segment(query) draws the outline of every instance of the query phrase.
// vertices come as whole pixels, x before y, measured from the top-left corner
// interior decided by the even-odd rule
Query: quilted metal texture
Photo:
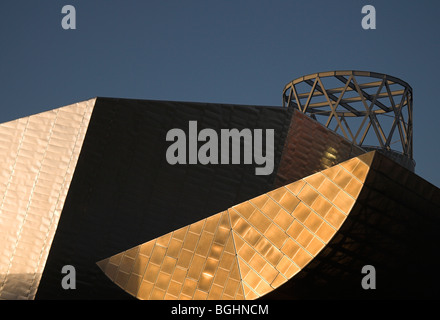
[[[232,207],[224,211],[96,263],[111,280],[130,294],[140,299],[192,299],[196,300],[215,299],[256,299],[274,290],[293,277],[311,261],[333,237],[349,214],[361,190],[368,173],[372,154],[367,154],[350,160]]]
[[[206,103],[97,98],[87,133],[58,227],[37,294],[36,299],[126,299],[128,295],[113,284],[96,265],[96,261],[153,239],[216,213],[221,212],[234,205],[273,189],[273,183],[290,121],[288,109],[276,107],[233,105]],[[211,128],[217,131],[223,128],[247,128],[274,129],[275,171],[270,175],[255,175],[255,166],[242,164],[232,165],[169,165],[165,157],[167,148],[171,143],[166,141],[166,134],[170,129],[177,128],[187,131],[189,120],[196,120],[199,129]],[[74,265],[81,278],[75,290],[64,290],[60,285],[63,276],[60,271],[64,265]]]
[[[0,299],[34,299],[56,229],[86,132],[95,100],[90,100],[9,122],[0,124]]]
[[[440,284],[438,250],[440,243],[438,232],[440,225],[440,189],[387,157],[380,152],[376,151],[363,187],[349,215],[336,234],[316,258],[289,282],[264,297],[266,299],[438,299],[440,295],[438,291]],[[378,287],[374,290],[364,290],[361,285],[361,280],[365,275],[360,272],[365,265],[375,266]]]
[[[354,145],[343,137],[323,126],[323,125],[295,109],[283,149],[283,154],[277,174],[277,178],[275,182],[275,186],[281,186],[297,180],[335,165],[351,158],[366,153],[363,149]]]

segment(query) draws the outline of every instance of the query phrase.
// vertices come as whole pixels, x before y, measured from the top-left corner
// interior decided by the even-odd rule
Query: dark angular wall
[[[290,123],[291,111],[286,108],[251,106],[98,98],[94,110],[79,159],[37,294],[36,299],[93,299],[130,298],[127,294],[110,282],[97,266],[97,261],[226,209],[231,206],[271,190],[281,156],[285,138]],[[189,120],[197,120],[199,131],[204,128],[219,130],[223,128],[248,128],[275,129],[275,169],[271,175],[255,175],[255,165],[169,165],[166,160],[166,149],[172,143],[166,141],[166,134],[170,129],[179,128],[187,132]],[[77,289],[64,291],[61,286],[61,270],[64,265],[73,265],[76,269]]]

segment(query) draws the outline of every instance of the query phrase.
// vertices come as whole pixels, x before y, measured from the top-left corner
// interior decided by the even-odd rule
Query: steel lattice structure
[[[283,92],[283,107],[293,107],[317,120],[328,128],[340,133],[353,143],[366,149],[380,149],[399,158],[408,165],[414,167],[413,154],[413,112],[412,88],[405,82],[393,76],[374,72],[362,71],[331,71],[312,74],[295,79],[285,86]]]

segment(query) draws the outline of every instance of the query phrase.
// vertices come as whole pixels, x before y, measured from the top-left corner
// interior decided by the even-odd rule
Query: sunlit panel
[[[130,294],[140,299],[192,299],[196,300],[215,299],[256,299],[277,288],[300,272],[326,245],[342,225],[354,204],[367,175],[374,153],[372,152],[349,160],[305,178],[234,206],[229,209],[108,258],[96,263],[114,283]]]

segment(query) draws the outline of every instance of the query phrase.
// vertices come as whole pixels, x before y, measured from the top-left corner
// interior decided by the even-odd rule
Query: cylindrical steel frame
[[[395,153],[413,162],[413,134],[412,89],[409,84],[393,76],[374,72],[350,70],[352,71],[336,71],[316,73],[298,78],[285,85],[283,92],[283,106],[295,108],[320,122],[329,128],[340,133],[354,144],[367,149],[381,149],[388,152]],[[365,140],[368,135],[369,141]]]

